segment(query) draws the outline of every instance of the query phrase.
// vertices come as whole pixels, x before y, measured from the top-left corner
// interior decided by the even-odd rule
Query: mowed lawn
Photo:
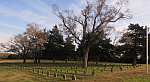
[[[59,80],[54,80],[54,79],[47,81],[50,82],[150,82],[150,70],[149,68],[149,73],[147,76],[146,71],[146,65],[141,66],[143,67],[137,67],[139,68],[132,69],[121,71],[109,72],[105,72],[97,73],[95,74],[97,75],[86,78],[74,81],[68,80],[70,81],[61,80],[63,81]],[[0,82],[45,82],[41,80],[40,81],[39,77],[36,77],[32,74],[28,72],[18,70],[14,69],[9,69],[2,66],[0,66]],[[150,68],[150,65],[149,66]]]

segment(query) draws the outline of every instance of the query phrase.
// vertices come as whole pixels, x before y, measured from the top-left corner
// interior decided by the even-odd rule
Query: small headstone
[[[58,78],[57,77],[57,73],[54,73],[54,77]]]
[[[50,72],[47,71],[47,76],[49,77],[50,76]]]
[[[120,67],[121,72],[123,70],[121,66]]]
[[[41,74],[43,75],[44,73],[42,70]]]
[[[66,74],[63,74],[63,79],[66,80]]]
[[[113,65],[111,68],[111,72],[113,72]]]
[[[35,71],[36,70],[32,69],[32,72],[35,73]]]
[[[95,74],[95,70],[92,71],[92,76],[96,75]]]
[[[86,74],[86,72],[88,71],[84,70],[84,74]]]
[[[72,78],[72,80],[77,80],[76,75],[73,75]]]
[[[106,69],[107,65],[105,63],[104,68],[104,72]]]

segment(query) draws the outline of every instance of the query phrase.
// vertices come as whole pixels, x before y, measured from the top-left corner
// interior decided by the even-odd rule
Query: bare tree
[[[128,1],[122,0],[90,0],[92,1],[88,0],[86,6],[85,4],[85,8],[81,11],[81,13],[77,15],[75,14],[77,13],[72,10],[62,10],[55,5],[53,5],[53,10],[54,8],[55,13],[60,19],[62,21],[62,25],[66,31],[72,35],[76,40],[76,43],[80,45],[81,46],[83,50],[82,50],[84,58],[84,61],[83,66],[86,67],[87,67],[88,63],[88,57],[90,48],[93,44],[97,43],[99,38],[101,38],[105,31],[105,29],[109,24],[110,23],[116,22],[122,19],[127,18],[128,18],[128,14],[125,12],[128,11],[123,8],[127,2]]]
[[[19,35],[16,36],[11,40],[9,42],[6,46],[4,43],[2,47],[8,51],[13,52],[19,55],[23,58],[23,63],[26,63],[26,57],[30,50],[30,44],[28,38],[27,40],[27,36],[19,34]]]
[[[11,40],[9,41],[8,45],[2,44],[1,45],[3,48],[8,50],[9,51],[15,52],[16,54],[20,55],[23,59],[23,63],[27,62],[26,61],[27,55],[28,55],[30,54],[28,53],[32,53],[32,54],[29,55],[34,55],[32,56],[35,58],[35,63],[37,63],[37,59],[38,60],[40,59],[39,55],[41,54],[36,52],[41,52],[39,51],[44,47],[44,43],[47,43],[47,34],[43,29],[42,31],[39,27],[41,26],[37,24],[32,24],[34,23],[30,24],[29,24],[27,29],[26,32],[25,32],[22,34],[20,34],[16,36]],[[34,54],[32,52],[35,52]],[[40,62],[39,60],[38,62]]]

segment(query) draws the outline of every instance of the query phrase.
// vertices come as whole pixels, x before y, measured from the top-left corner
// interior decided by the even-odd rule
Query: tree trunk
[[[23,58],[23,63],[26,63],[26,58]]]
[[[55,64],[55,58],[53,58],[53,64]]]
[[[26,57],[24,52],[23,55],[23,63],[26,63]]]
[[[37,59],[37,63],[40,63],[40,54],[38,52]]]
[[[136,66],[137,63],[136,58],[133,58],[133,62],[132,65],[135,66]]]
[[[38,62],[38,54],[36,50],[34,53],[34,63],[37,64]]]
[[[83,53],[84,57],[83,66],[85,68],[87,68],[88,64],[88,60],[89,50],[91,48],[88,47],[84,49],[83,48]]]
[[[37,60],[39,59],[35,58],[34,59],[34,63],[37,64],[39,62]]]
[[[98,60],[96,58],[96,65],[98,65]]]
[[[98,55],[97,57],[96,55],[96,65],[98,65],[99,59]]]
[[[42,51],[40,47],[40,50],[37,54],[38,59],[37,62],[40,63],[41,62],[40,59],[41,61]]]
[[[40,58],[38,58],[38,63],[40,63]]]
[[[133,61],[132,65],[135,67],[137,62],[136,59],[137,59],[136,46],[136,40],[135,43],[133,54],[134,54],[133,57]]]

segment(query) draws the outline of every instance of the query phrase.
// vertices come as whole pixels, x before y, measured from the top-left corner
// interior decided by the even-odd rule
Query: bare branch
[[[67,26],[65,22],[65,20],[66,19],[62,18],[63,25],[67,28],[72,35],[79,41],[82,41],[78,38],[80,37],[77,37],[75,33],[70,29],[71,28]]]

